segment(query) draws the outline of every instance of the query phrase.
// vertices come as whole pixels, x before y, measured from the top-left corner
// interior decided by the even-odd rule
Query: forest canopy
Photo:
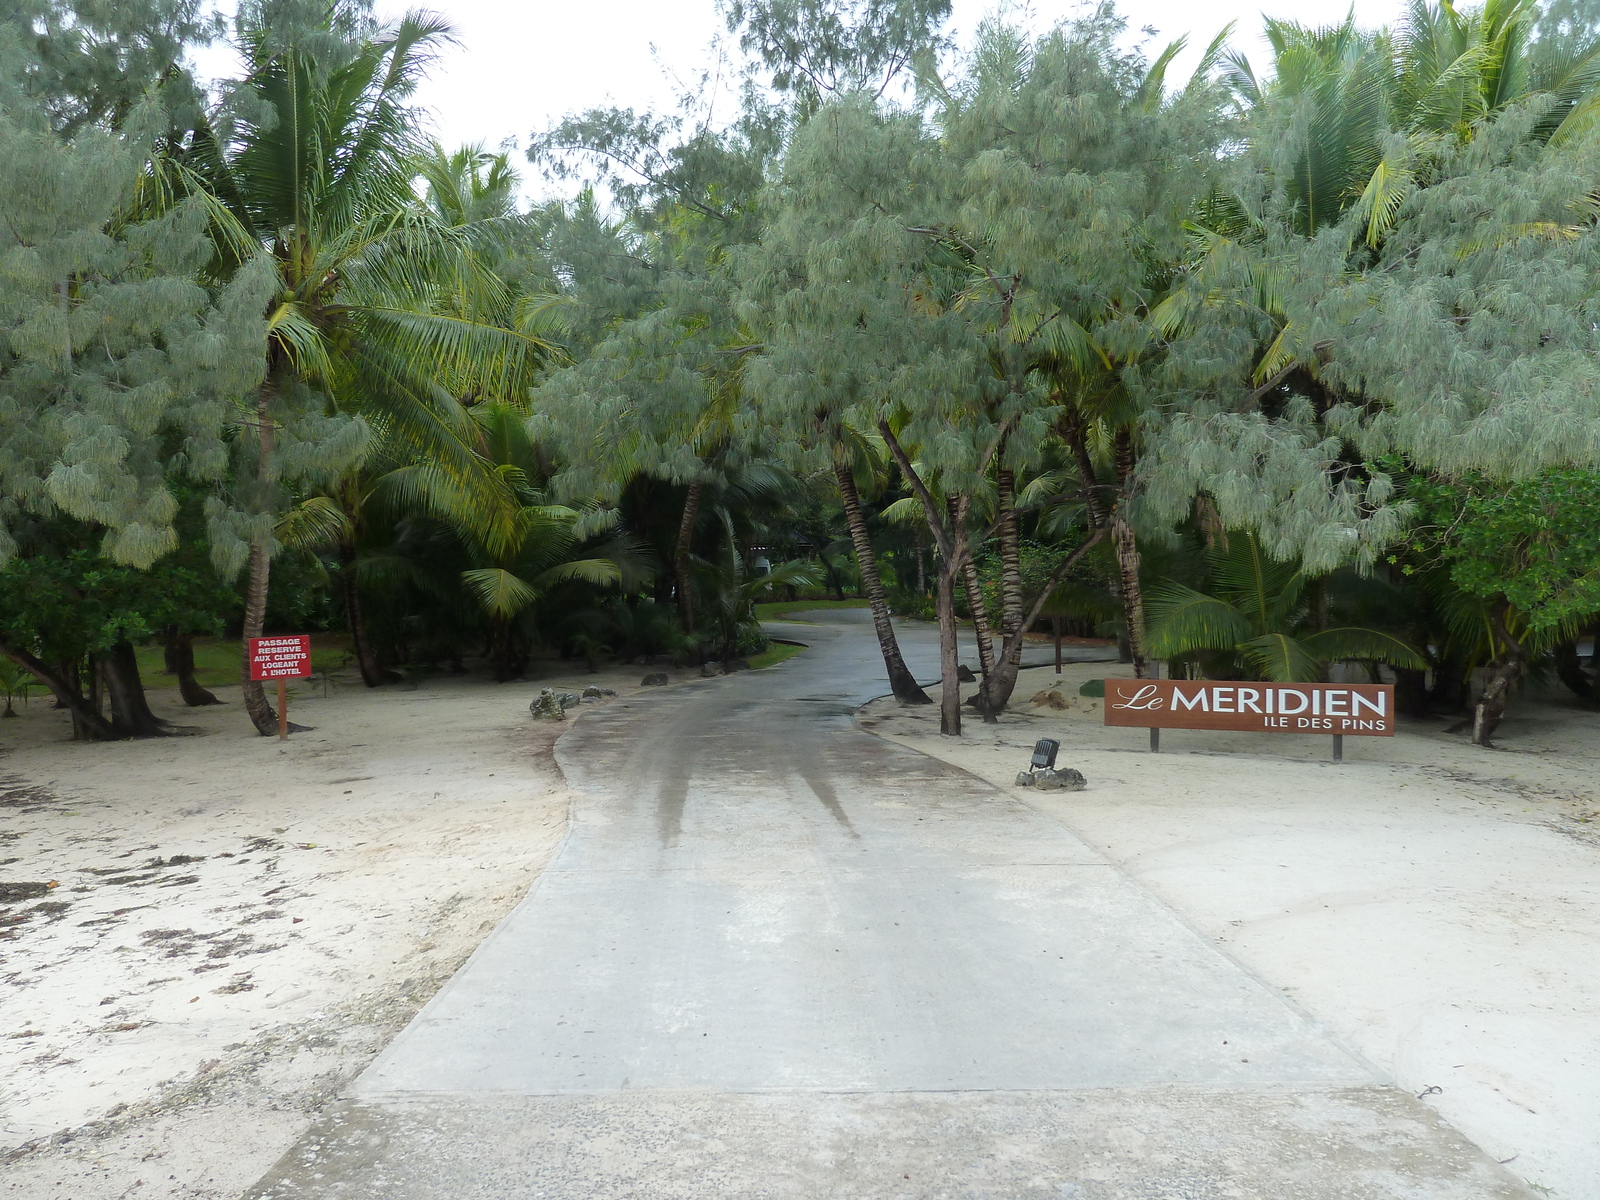
[[[1266,20],[1267,56],[1250,59],[1227,30],[1177,79],[1182,30],[1140,43],[1109,2],[1040,34],[991,18],[965,46],[950,37],[948,0],[727,0],[723,8],[744,85],[732,118],[718,121],[689,94],[678,111],[582,110],[530,130],[521,150],[438,145],[414,93],[452,32],[430,12],[383,23],[362,0],[244,0],[225,22],[193,0],[29,0],[0,23],[0,659],[53,695],[82,739],[170,734],[146,701],[137,650],[159,644],[189,704],[218,701],[192,678],[193,639],[319,629],[338,636],[369,688],[434,669],[516,680],[550,657],[738,665],[765,645],[758,602],[851,594],[869,606],[891,690],[905,704],[930,702],[899,654],[895,618],[937,621],[942,645],[941,731],[959,735],[964,707],[991,722],[1011,703],[1026,637],[1045,630],[1116,640],[1133,672],[1246,679],[1392,678],[1406,713],[1452,716],[1486,746],[1522,681],[1547,669],[1590,704],[1596,684],[1579,651],[1600,617],[1600,7],[1519,0],[1406,5],[1382,28]],[[981,674],[963,706],[957,648],[963,624],[976,627]],[[194,54],[218,42],[237,52],[232,76],[201,78]],[[263,735],[277,729],[270,698],[243,677],[244,710]],[[525,204],[525,174],[563,198]]]

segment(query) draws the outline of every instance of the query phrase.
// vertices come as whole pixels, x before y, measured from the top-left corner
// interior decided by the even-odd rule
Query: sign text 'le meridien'
[[[1117,679],[1105,679],[1105,726],[1326,734],[1358,736],[1394,736],[1393,685]]]

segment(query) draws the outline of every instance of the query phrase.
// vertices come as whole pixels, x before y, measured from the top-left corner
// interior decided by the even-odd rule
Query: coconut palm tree
[[[1211,591],[1207,593],[1171,580],[1149,590],[1147,602],[1151,620],[1150,643],[1154,657],[1195,661],[1212,678],[1257,678],[1280,682],[1315,681],[1327,663],[1341,661],[1377,662],[1419,671],[1427,666],[1422,656],[1399,636],[1382,630],[1353,626],[1315,629],[1318,620],[1307,597],[1308,579],[1295,564],[1269,559],[1252,533],[1234,533],[1210,552]]]
[[[477,496],[477,509],[500,543],[515,538],[515,498],[473,449],[477,430],[456,396],[518,394],[549,344],[505,322],[508,289],[479,253],[504,228],[501,219],[454,227],[418,202],[412,186],[428,150],[407,99],[450,29],[435,17],[413,13],[388,29],[364,26],[354,4],[333,4],[316,50],[282,40],[254,4],[242,7],[237,28],[246,70],[240,88],[250,96],[225,136],[210,126],[196,130],[176,175],[209,190],[225,256],[239,270],[267,255],[279,284],[269,315],[266,376],[244,425],[254,429],[256,506],[270,506],[277,491],[276,433],[297,415],[321,402],[376,429],[388,446],[404,446]],[[272,549],[270,526],[258,522],[250,542],[244,636],[261,633]],[[260,686],[245,679],[245,704],[258,731],[271,733],[276,719]],[[359,32],[331,62],[321,44],[353,25]]]

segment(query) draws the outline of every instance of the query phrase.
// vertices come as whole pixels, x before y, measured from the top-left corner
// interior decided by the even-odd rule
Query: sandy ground
[[[1444,721],[1407,725],[1392,739],[1346,738],[1344,765],[1331,764],[1329,737],[1164,731],[1161,755],[1150,755],[1146,730],[1103,728],[1100,702],[1077,696],[1080,683],[1127,668],[1069,664],[1059,677],[1048,666],[1024,672],[1014,712],[986,727],[973,715],[960,741],[937,735],[937,708],[904,709],[885,699],[862,710],[862,725],[1011,789],[1035,739],[1049,735],[1063,742],[1059,765],[1078,767],[1090,782],[1083,793],[1017,791],[1085,838],[1248,969],[1292,999],[1378,1068],[1428,1103],[1523,1179],[1568,1200],[1600,1197],[1600,736],[1600,715],[1550,695],[1520,702],[1491,752],[1442,732]],[[1029,702],[1059,679],[1070,704],[1065,711]]]
[[[299,1137],[320,1105],[380,1050],[521,896],[565,834],[568,796],[550,749],[569,722],[534,722],[526,709],[539,687],[600,684],[628,694],[652,668],[627,667],[505,685],[445,677],[371,693],[355,682],[299,685],[290,704],[294,719],[315,728],[284,743],[253,736],[234,689],[218,689],[227,706],[190,711],[168,690],[151,690],[153,707],[200,736],[106,745],[72,744],[65,717],[37,699],[0,725],[0,1059],[0,1195],[40,1200],[236,1196]],[[31,897],[27,883],[57,885]]]

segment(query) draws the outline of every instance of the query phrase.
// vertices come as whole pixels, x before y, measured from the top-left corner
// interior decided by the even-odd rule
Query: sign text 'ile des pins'
[[[1105,726],[1232,731],[1330,734],[1337,736],[1394,736],[1393,685],[1384,684],[1347,684],[1119,679],[1105,679]]]

